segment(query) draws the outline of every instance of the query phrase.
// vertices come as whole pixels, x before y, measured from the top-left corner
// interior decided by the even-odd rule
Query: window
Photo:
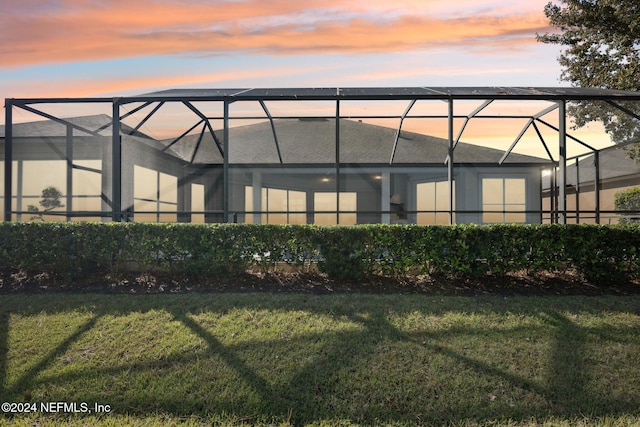
[[[74,161],[74,167],[72,175],[72,185],[73,191],[72,206],[72,210],[77,211],[89,211],[98,212],[102,210],[102,200],[101,196],[102,190],[102,181],[101,160],[84,160],[82,161]],[[95,220],[96,216],[90,217],[77,217],[73,220]]]
[[[205,186],[201,184],[191,183],[191,210],[194,212],[205,212]],[[205,215],[200,213],[196,214],[191,214],[191,223],[205,223]]]
[[[65,221],[67,217],[57,214],[53,214],[53,212],[60,212],[71,208],[67,205],[66,194],[67,186],[66,179],[67,165],[66,161],[60,160],[19,160],[12,165],[14,166],[13,196],[16,200],[16,210],[26,212],[17,216],[17,220],[31,221],[37,218],[40,218],[46,221]],[[29,206],[33,206],[41,212],[45,209],[39,204],[42,199],[42,193],[44,189],[49,187],[53,187],[61,193],[60,203],[64,206],[52,210],[49,215],[44,215],[27,213]]]
[[[262,209],[261,222],[265,224],[306,224],[306,192],[271,188],[262,188],[261,193],[261,199]],[[245,186],[245,203],[246,211],[250,212],[254,210],[253,201],[253,187]],[[253,223],[253,214],[247,214],[245,217],[245,223]]]
[[[428,225],[449,225],[449,186],[448,181],[439,181],[437,182],[429,182],[417,184],[416,189],[417,193],[416,196],[417,224]],[[453,184],[454,195],[455,193],[455,181]]]
[[[177,177],[157,171],[138,166],[134,166],[134,212],[136,221],[145,222],[177,222]]]
[[[339,199],[339,206],[340,212],[337,216],[338,206],[338,198],[335,192],[316,192],[314,195],[314,211],[319,212],[326,211],[335,213],[314,213],[314,224],[321,225],[353,225],[357,223],[357,215],[355,211],[357,210],[357,192],[342,192],[338,193]],[[341,213],[346,211],[353,211],[348,213]]]
[[[522,178],[484,178],[482,184],[483,223],[522,223],[526,222],[526,215],[524,212],[526,209],[526,180]]]
[[[82,217],[77,214],[84,211],[97,212],[102,211],[102,173],[100,160],[75,160],[72,165],[70,183],[68,179],[69,164],[63,160],[19,160],[13,162],[13,190],[14,208],[25,213],[15,215],[14,219],[29,221],[36,219],[42,219],[48,221],[65,221],[69,219],[76,221],[96,220],[97,215]],[[54,209],[47,215],[42,215],[43,208],[40,204],[43,191],[49,187],[55,188],[61,195],[60,202],[62,206]],[[0,170],[2,177],[0,181],[1,192],[4,193],[4,166]],[[29,205],[39,209],[40,214],[28,213]],[[64,212],[75,212],[75,215],[68,215]],[[67,195],[70,184],[71,196]]]

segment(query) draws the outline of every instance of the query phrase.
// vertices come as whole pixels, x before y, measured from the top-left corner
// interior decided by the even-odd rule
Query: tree
[[[29,220],[39,220],[44,221],[43,215],[48,212],[60,207],[64,207],[60,200],[63,194],[56,188],[52,186],[49,186],[42,190],[41,200],[39,203],[42,208],[45,208],[41,211],[36,205],[28,205],[27,210],[30,213],[34,214]]]
[[[640,187],[634,187],[620,191],[615,194],[615,209],[618,211],[629,211],[634,212],[630,215],[625,215],[621,216],[620,221],[621,224],[625,224],[637,222],[640,215],[636,212],[640,211]]]
[[[563,68],[561,79],[570,82],[575,86],[636,91],[640,90],[640,2],[636,0],[560,0],[560,5],[550,2],[544,7],[544,12],[550,22],[559,32],[537,35],[537,40],[544,43],[555,44],[565,47],[557,60]],[[601,121],[614,142],[619,143],[631,141],[640,142],[640,127],[637,120],[619,108],[600,102],[580,102],[568,105],[568,112],[574,117],[576,127],[581,127],[592,121]],[[627,150],[632,158],[640,159],[640,145],[634,144]],[[640,107],[634,103],[626,102],[619,105],[639,115]]]

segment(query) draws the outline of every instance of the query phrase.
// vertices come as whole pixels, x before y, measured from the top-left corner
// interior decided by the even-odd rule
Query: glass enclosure
[[[612,142],[602,127],[573,129],[562,99],[545,96],[539,98],[513,87],[508,97],[487,87],[474,91],[451,89],[446,97],[429,88],[379,89],[314,89],[259,91],[212,90],[160,93],[142,97],[111,99],[42,100],[8,100],[0,142],[0,199],[6,218],[15,221],[108,221],[349,225],[371,223],[440,225],[459,223],[524,223],[565,222],[614,223],[640,215],[632,211],[620,212],[615,205],[616,193],[640,184],[640,169],[619,150],[609,149]],[[635,98],[624,102],[627,124],[637,122]]]

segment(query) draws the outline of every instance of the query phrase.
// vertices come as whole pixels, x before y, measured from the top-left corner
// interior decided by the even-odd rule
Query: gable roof
[[[229,163],[234,164],[279,164],[281,157],[284,164],[333,164],[335,160],[336,121],[327,119],[276,119],[274,123],[276,138],[269,121],[229,128]],[[392,164],[444,164],[448,151],[448,140],[441,138],[402,130],[394,152],[396,129],[345,119],[340,119],[340,163],[389,164],[393,156]],[[221,152],[210,133],[205,133],[200,142],[200,135],[188,135],[172,146],[173,150],[186,160],[198,164],[219,164],[223,162]],[[459,142],[454,151],[454,163],[498,164],[504,153],[500,150]],[[547,164],[552,163],[547,159],[513,153],[506,158],[505,164]],[[217,141],[223,141],[223,131],[215,131]]]

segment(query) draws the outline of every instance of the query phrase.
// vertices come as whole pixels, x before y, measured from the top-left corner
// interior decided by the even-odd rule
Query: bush
[[[0,223],[0,267],[3,271],[21,270],[30,275],[45,273],[57,280],[76,282],[108,276],[114,278],[132,268],[147,274],[163,273],[177,279],[190,278],[232,277],[253,268],[268,274],[284,263],[296,271],[304,271],[316,262],[319,270],[334,279],[360,281],[376,276],[399,277],[418,274],[473,278],[524,271],[537,272],[572,269],[593,283],[637,279],[640,265],[640,225],[632,224],[611,226],[589,225],[459,225],[455,226],[367,225],[335,227],[279,225],[98,223],[33,223]]]
[[[629,215],[622,215],[620,219],[620,224],[626,224],[636,222],[640,219],[640,187],[635,187],[620,191],[615,194],[615,209],[622,212],[627,211],[636,212]]]

